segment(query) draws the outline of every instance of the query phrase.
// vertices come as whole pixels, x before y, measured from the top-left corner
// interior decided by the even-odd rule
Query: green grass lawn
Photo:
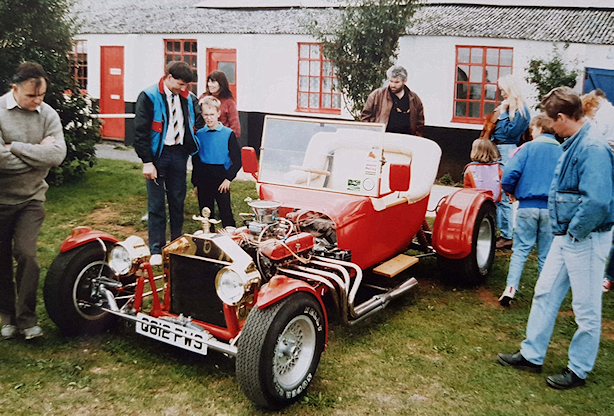
[[[564,302],[541,375],[515,371],[496,364],[496,354],[501,351],[516,352],[523,337],[537,275],[536,256],[529,257],[516,303],[509,309],[500,308],[496,300],[504,288],[510,251],[497,254],[493,275],[486,285],[474,289],[442,285],[435,258],[427,258],[405,272],[416,277],[420,283],[414,292],[390,305],[382,312],[353,327],[331,326],[328,345],[309,393],[303,401],[275,414],[302,415],[614,415],[614,292],[604,295],[602,341],[596,365],[585,387],[567,391],[556,391],[545,386],[546,376],[560,371],[567,363],[567,349],[575,327],[569,299]],[[124,324],[115,331],[89,338],[63,338],[46,315],[41,294],[37,310],[46,337],[30,344],[22,340],[0,341],[0,415],[262,415],[244,396],[234,378],[234,361],[214,351],[205,358],[134,334],[130,325]],[[87,225],[124,238],[135,233],[146,238],[146,225],[139,220],[146,213],[146,192],[139,165],[126,162],[101,160],[80,183],[50,190],[48,194],[47,215],[39,241],[39,259],[42,267],[41,288],[47,268],[57,254],[60,244],[76,225]],[[231,190],[234,214],[249,212],[245,197],[258,198],[253,182],[233,182]],[[199,211],[195,197],[190,194],[187,198],[184,231],[194,231],[201,226],[190,218]]]

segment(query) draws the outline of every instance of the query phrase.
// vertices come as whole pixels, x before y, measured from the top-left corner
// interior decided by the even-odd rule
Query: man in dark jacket
[[[187,158],[198,151],[198,145],[194,135],[196,130],[204,126],[196,96],[187,90],[188,85],[192,80],[192,70],[186,62],[172,61],[167,65],[165,76],[160,79],[159,83],[151,86],[142,91],[137,99],[135,115],[135,150],[143,162],[143,174],[146,179],[148,198],[148,226],[149,246],[152,256],[150,261],[153,266],[162,264],[161,249],[166,243],[166,218],[165,195],[168,200],[171,240],[179,237],[182,233],[184,203],[186,195]]]
[[[387,71],[388,85],[378,89],[372,92],[367,99],[361,115],[361,121],[386,124],[386,132],[407,134],[419,136],[423,136],[424,122],[424,116],[423,105],[418,95],[410,90],[405,84],[407,80],[407,72],[405,68],[398,65],[394,65]]]

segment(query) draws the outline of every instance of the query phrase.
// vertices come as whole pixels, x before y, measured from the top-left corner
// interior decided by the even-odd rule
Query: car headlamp
[[[116,274],[121,276],[130,274],[136,271],[141,263],[148,260],[150,256],[150,252],[148,247],[145,243],[143,239],[137,236],[132,236],[124,241],[116,244],[111,250],[109,254],[109,266]]]
[[[251,282],[246,273],[231,267],[225,267],[216,274],[215,286],[218,296],[224,303],[231,305],[237,305],[244,297],[251,284]]]

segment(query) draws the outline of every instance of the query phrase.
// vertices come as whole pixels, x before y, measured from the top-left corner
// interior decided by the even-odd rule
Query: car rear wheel
[[[471,251],[469,255],[461,259],[450,259],[439,255],[438,260],[440,267],[445,275],[446,279],[466,285],[476,285],[484,283],[490,274],[494,263],[496,226],[496,214],[494,205],[491,203],[483,203],[478,212],[473,228]]]
[[[259,406],[270,409],[277,409],[291,404],[304,395],[314,376],[324,347],[325,337],[324,317],[320,304],[312,295],[304,293],[296,293],[269,307],[262,309],[254,308],[249,315],[239,340],[236,368],[238,382],[247,397]]]

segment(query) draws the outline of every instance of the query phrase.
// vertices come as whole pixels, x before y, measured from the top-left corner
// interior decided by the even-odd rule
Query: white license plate
[[[191,330],[185,327],[178,325],[140,313],[137,314],[136,331],[137,333],[177,347],[191,351],[203,355],[207,355],[207,345],[204,341],[210,337],[209,333],[205,331],[201,332]]]

